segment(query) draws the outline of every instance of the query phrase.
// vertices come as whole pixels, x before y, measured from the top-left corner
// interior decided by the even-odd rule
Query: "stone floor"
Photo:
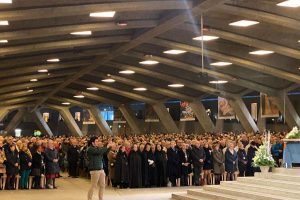
[[[57,182],[58,189],[54,190],[24,190],[12,191],[0,190],[0,199],[3,200],[85,200],[89,186],[89,181],[85,179],[77,178],[79,179],[65,178],[60,178]],[[171,198],[171,194],[175,192],[183,192],[187,190],[187,187],[173,188],[162,188],[140,189],[115,189],[108,187],[105,192],[104,200],[168,200]],[[94,195],[94,200],[97,200],[96,191]],[[194,187],[188,187],[191,188],[196,188]]]

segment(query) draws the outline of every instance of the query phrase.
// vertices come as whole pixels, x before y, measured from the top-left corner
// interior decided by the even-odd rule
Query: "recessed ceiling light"
[[[12,0],[0,0],[0,4],[11,4],[12,2]]]
[[[288,1],[284,1],[282,2],[277,4],[277,6],[288,7],[297,8],[295,7],[300,7],[300,0],[286,0]]]
[[[93,33],[90,31],[80,31],[78,32],[72,32],[69,34],[74,35],[90,35]]]
[[[139,62],[140,64],[147,65],[154,65],[160,63],[158,61],[152,60],[147,60]]]
[[[168,87],[178,88],[183,87],[185,86],[182,84],[169,84]]]
[[[146,88],[141,87],[139,88],[135,88],[132,90],[139,91],[146,91],[148,89]]]
[[[9,22],[5,20],[0,20],[0,26],[10,25],[9,24]]]
[[[73,97],[78,98],[84,98],[84,95],[80,94],[76,94],[78,95],[74,95]]]
[[[168,54],[176,55],[186,53],[186,51],[182,50],[178,50],[174,49],[172,50],[168,50],[163,52],[163,53]]]
[[[229,62],[225,62],[219,61],[221,62],[215,62],[210,64],[210,65],[215,66],[228,66],[233,64]]]
[[[49,71],[46,69],[41,69],[37,71],[40,73],[47,73]]]
[[[90,15],[88,16],[93,17],[97,17],[110,18],[114,17],[114,16],[116,12],[114,11],[107,11],[103,12],[98,12],[90,13]]]
[[[116,25],[121,26],[127,26],[128,24],[129,23],[122,21],[124,22],[121,21],[116,23],[118,24]]]
[[[99,90],[99,88],[95,87],[90,87],[86,89],[88,90],[95,91]]]
[[[63,102],[62,105],[70,105],[72,103],[67,102]]]
[[[102,82],[106,82],[111,83],[116,81],[113,79],[107,78],[109,79],[103,79]]]
[[[37,82],[39,80],[37,79],[30,79],[30,82]]]
[[[0,40],[0,43],[8,43],[8,40]]]
[[[193,40],[202,41],[202,40],[205,41],[209,41],[218,39],[220,37],[208,35],[204,35],[202,36],[194,37]]]
[[[33,89],[29,89],[29,90],[26,91],[28,92],[33,92]]]
[[[240,27],[246,27],[258,24],[260,23],[257,21],[245,20],[241,20],[239,21],[233,22],[228,25]]]
[[[51,58],[53,59],[48,59],[47,62],[60,62],[60,59],[58,58]]]
[[[209,81],[209,83],[214,84],[223,84],[228,83],[228,81],[222,80],[217,80],[213,81]]]
[[[134,74],[135,72],[131,70],[122,70],[124,71],[119,71],[120,74]]]
[[[256,55],[266,55],[274,53],[274,51],[262,50],[259,50],[255,51],[249,52],[249,54]]]

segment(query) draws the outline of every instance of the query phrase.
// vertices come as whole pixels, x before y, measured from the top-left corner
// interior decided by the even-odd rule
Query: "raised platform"
[[[240,177],[235,181],[227,181],[221,182],[221,185],[204,186],[200,189],[191,189],[184,193],[176,193],[172,194],[172,199],[177,200],[295,200],[300,199],[300,169],[291,169],[277,168],[271,173],[266,174],[256,173],[254,177]]]

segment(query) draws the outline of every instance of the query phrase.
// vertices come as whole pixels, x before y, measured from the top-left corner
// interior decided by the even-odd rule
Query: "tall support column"
[[[177,126],[172,118],[170,114],[163,103],[159,103],[151,106],[153,107],[153,108],[156,113],[161,121],[166,130],[170,133],[178,133],[180,132]]]
[[[9,108],[0,108],[0,121],[1,123],[8,114],[9,114],[10,110]]]
[[[78,126],[76,122],[73,117],[68,108],[64,107],[59,107],[58,110],[60,113],[64,120],[64,121],[71,132],[71,134],[77,136],[81,136],[83,135],[82,132]]]
[[[224,119],[217,119],[216,123],[215,132],[223,132],[224,126]]]
[[[201,101],[194,101],[189,103],[198,120],[202,128],[207,132],[214,132],[215,128],[215,127],[212,121],[209,116],[208,116],[205,108]]]
[[[242,99],[239,97],[237,97],[233,100],[229,99],[229,104],[232,106],[240,121],[242,125],[247,132],[257,132],[258,130],[258,128],[254,120],[249,112],[249,111],[246,106]]]
[[[266,130],[266,118],[262,118],[261,115],[261,109],[258,116],[257,125],[258,127],[260,132],[262,133],[263,132]]]
[[[283,93],[279,96],[273,97],[274,101],[281,113],[281,114],[285,116],[285,120],[289,128],[293,128],[295,126],[300,127],[300,119],[298,114],[291,102],[289,98],[286,94],[287,93],[281,92]]]
[[[141,134],[142,132],[140,128],[139,124],[134,114],[129,107],[125,105],[121,105],[119,108],[121,112],[125,118],[128,123],[134,134]]]
[[[26,111],[26,109],[24,108],[19,108],[18,111],[9,123],[5,129],[6,133],[9,135],[11,135],[13,130],[19,125],[22,120],[24,115]]]
[[[93,117],[96,123],[96,124],[100,130],[103,136],[104,135],[112,135],[112,132],[109,126],[104,118],[102,117],[101,112],[99,108],[95,106],[92,107],[88,109],[89,112]]]
[[[36,121],[38,125],[48,136],[52,137],[53,135],[53,133],[47,123],[44,119],[39,109],[35,110],[34,109],[34,113],[36,120]]]

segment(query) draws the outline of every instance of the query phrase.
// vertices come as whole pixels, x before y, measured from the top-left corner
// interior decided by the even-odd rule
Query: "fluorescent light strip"
[[[72,32],[69,34],[74,35],[92,35],[92,32],[90,31],[80,31],[78,32]]]
[[[286,7],[295,8],[300,7],[300,0],[286,0],[288,1],[284,1],[282,2],[277,4],[277,6]]]
[[[154,65],[160,63],[158,61],[152,60],[147,60],[139,62],[140,64],[147,65]]]
[[[168,87],[178,88],[183,87],[185,86],[182,84],[169,84]]]
[[[179,50],[173,49],[174,50],[169,50],[162,52],[166,54],[176,55],[185,53],[187,52],[183,50]]]
[[[249,52],[249,54],[256,55],[266,55],[274,53],[274,51],[262,50],[259,50],[255,51]]]
[[[219,62],[215,62],[210,64],[210,65],[215,66],[228,66],[233,64],[229,62],[225,62],[221,61]]]
[[[72,97],[79,98],[84,98],[84,95],[75,95]]]
[[[37,71],[40,73],[47,73],[49,71],[46,69],[41,69]]]
[[[95,87],[90,87],[86,89],[88,90],[95,91],[99,90],[99,88]]]
[[[51,58],[53,59],[48,59],[47,62],[60,62],[60,59],[58,58]]]
[[[30,79],[30,82],[37,82],[39,80],[37,79]]]
[[[233,22],[229,24],[230,26],[245,27],[246,27],[250,26],[255,25],[260,23],[257,21],[245,20],[241,20],[239,21]]]
[[[70,105],[72,103],[67,102],[63,102],[62,105]]]
[[[106,79],[103,79],[102,82],[105,82],[112,83],[116,81],[113,79],[108,79],[110,78]]]
[[[214,81],[209,81],[209,83],[214,84],[223,84],[228,83],[228,81],[222,80],[218,80]]]
[[[139,91],[146,91],[147,89],[148,88],[144,88],[140,87],[142,88],[135,88],[132,90]]]
[[[4,26],[9,25],[9,22],[5,20],[0,20],[0,26]]]
[[[0,40],[0,43],[8,43],[8,40]]]
[[[11,4],[12,2],[12,0],[0,0],[0,4]]]
[[[90,13],[89,17],[90,16],[91,17],[97,17],[106,18],[110,18],[114,17],[116,12],[114,11],[107,11],[103,12],[98,12]]]
[[[131,70],[122,70],[124,71],[119,71],[120,74],[134,74],[135,72]]]
[[[204,35],[202,36],[194,37],[193,40],[202,41],[202,40],[205,41],[209,41],[219,39],[219,37],[215,36],[208,35]]]

